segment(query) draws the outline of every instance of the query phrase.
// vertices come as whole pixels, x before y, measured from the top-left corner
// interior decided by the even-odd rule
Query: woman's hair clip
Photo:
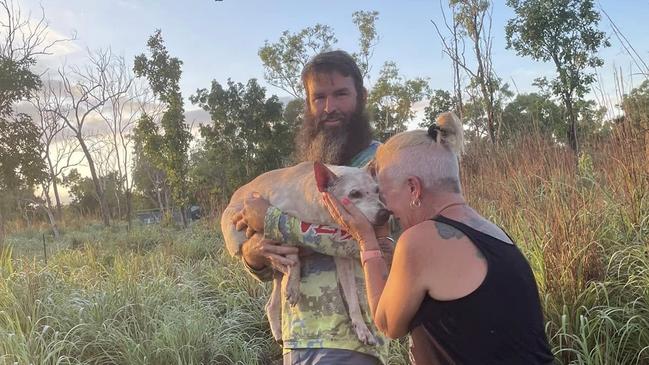
[[[435,141],[437,141],[437,137],[438,133],[441,129],[440,128],[436,123],[432,123],[429,127],[427,132],[428,136],[432,138]]]

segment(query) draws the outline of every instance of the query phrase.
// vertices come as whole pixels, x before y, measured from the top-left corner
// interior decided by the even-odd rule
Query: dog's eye
[[[362,198],[362,192],[358,190],[352,190],[349,194],[349,198],[355,199]]]

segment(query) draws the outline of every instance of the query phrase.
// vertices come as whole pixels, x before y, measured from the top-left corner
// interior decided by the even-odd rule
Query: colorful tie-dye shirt
[[[312,255],[301,257],[301,266],[300,299],[295,307],[291,307],[286,301],[282,301],[282,331],[284,352],[301,348],[324,348],[352,350],[372,355],[387,363],[388,341],[374,326],[366,296],[364,275],[359,259],[359,246],[346,232],[330,227],[305,223],[294,217],[285,214],[275,207],[269,207],[265,219],[265,236],[269,239],[311,249],[315,251]],[[357,291],[363,317],[379,342],[379,346],[370,346],[360,343],[354,331],[336,277],[336,268],[333,256],[354,257]],[[365,165],[373,158],[379,143],[375,141],[351,160],[350,166],[361,167]],[[259,279],[264,281],[272,279],[272,273],[270,268],[255,270],[248,267],[249,271]]]

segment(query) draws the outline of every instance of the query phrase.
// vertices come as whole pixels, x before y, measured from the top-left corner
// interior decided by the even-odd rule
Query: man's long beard
[[[306,110],[303,122],[296,136],[296,161],[318,161],[329,164],[340,165],[348,164],[355,155],[368,146],[372,138],[372,134],[368,116],[364,111],[364,105],[360,103],[358,109],[348,117],[343,119],[340,125],[333,127],[326,127],[322,122],[326,117],[317,120],[310,111]]]

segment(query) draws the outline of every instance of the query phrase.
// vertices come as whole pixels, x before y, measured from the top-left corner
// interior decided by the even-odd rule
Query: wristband
[[[361,250],[360,255],[362,266],[364,266],[367,261],[371,259],[382,257],[383,257],[381,250],[365,250],[367,251],[362,251]]]

